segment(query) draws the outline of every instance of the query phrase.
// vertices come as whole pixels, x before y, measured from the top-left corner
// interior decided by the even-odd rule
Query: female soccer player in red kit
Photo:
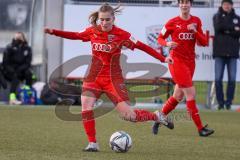
[[[107,94],[107,95],[116,106],[116,108],[120,113],[123,119],[135,122],[147,121],[151,120],[161,123],[168,120],[162,118],[160,114],[148,112],[147,110],[132,109],[129,104],[129,100],[126,87],[125,87],[120,64],[120,59],[121,49],[123,46],[133,50],[136,48],[141,50],[158,59],[162,62],[172,63],[172,59],[168,57],[166,58],[150,47],[141,42],[134,39],[131,34],[114,25],[115,13],[120,12],[119,7],[114,8],[106,3],[101,6],[99,10],[91,14],[89,17],[90,23],[93,25],[81,32],[72,32],[53,29],[45,28],[45,33],[52,34],[61,37],[74,40],[90,41],[92,48],[92,62],[88,76],[84,80],[83,85],[83,89],[81,97],[82,107],[82,114],[83,126],[88,137],[89,145],[83,150],[92,152],[100,150],[96,138],[95,122],[93,110],[94,104],[103,92]]]
[[[194,73],[195,67],[195,46],[196,42],[202,46],[208,45],[208,37],[203,34],[201,21],[198,17],[190,15],[190,10],[193,0],[178,0],[180,11],[180,16],[175,17],[169,20],[162,29],[158,39],[159,45],[170,47],[170,57],[172,57],[174,63],[169,65],[169,69],[172,76],[176,84],[174,90],[173,96],[172,96],[167,100],[162,109],[162,113],[166,116],[170,112],[175,109],[177,105],[185,96],[187,109],[198,130],[200,136],[208,136],[214,133],[214,130],[207,128],[207,126],[203,127],[196,104],[195,99],[195,88],[193,85],[192,78]],[[155,122],[152,129],[153,133],[156,134],[158,133],[158,128],[160,123]],[[164,40],[171,35],[172,41],[168,42]],[[173,127],[166,125],[168,128],[173,129]]]

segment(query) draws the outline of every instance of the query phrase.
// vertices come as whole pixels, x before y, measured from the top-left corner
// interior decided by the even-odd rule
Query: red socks
[[[171,112],[171,111],[175,109],[179,102],[172,96],[165,102],[165,103],[162,109],[162,112],[165,116],[166,115]]]
[[[135,121],[137,122],[152,121],[156,121],[157,119],[157,118],[156,114],[145,110],[136,109],[135,111],[134,109],[135,115],[136,113],[136,117]]]
[[[199,130],[201,130],[203,127],[199,114],[196,104],[195,100],[191,100],[186,102],[187,105],[187,109],[191,117],[198,129]]]
[[[96,143],[96,137],[95,122],[93,110],[85,110],[87,111],[83,111],[82,114],[82,120],[85,131],[86,135],[87,133],[88,140],[89,142],[93,142]]]

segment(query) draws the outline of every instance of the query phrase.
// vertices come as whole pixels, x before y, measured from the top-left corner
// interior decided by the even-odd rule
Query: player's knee
[[[195,98],[195,94],[190,94],[186,96],[187,101],[194,100]]]
[[[186,92],[185,94],[187,101],[192,100],[194,100],[196,95],[197,94],[193,91],[188,91],[190,92]]]
[[[91,98],[95,98],[96,97],[94,93],[90,91],[87,90],[82,92],[82,98],[83,96],[85,100],[86,99],[90,97]]]
[[[173,97],[179,102],[183,100],[184,96],[185,95],[180,95]]]
[[[83,111],[88,110],[92,110],[94,103],[92,100],[85,98],[87,99],[82,100],[82,110],[85,110]]]
[[[174,94],[173,97],[179,102],[183,100],[184,98],[184,94],[182,93],[178,93],[180,94]]]

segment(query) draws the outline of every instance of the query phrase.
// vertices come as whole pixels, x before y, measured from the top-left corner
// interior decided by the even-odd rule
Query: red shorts
[[[172,76],[174,82],[179,85],[180,88],[188,88],[193,86],[193,84],[192,79],[194,74],[195,68],[195,61],[191,61],[183,60],[175,57],[173,58],[174,62],[173,64],[169,64],[169,69]]]
[[[94,95],[97,99],[102,95],[100,94],[105,93],[108,97],[115,105],[120,102],[126,101],[130,101],[129,100],[127,89],[124,83],[124,79],[121,77],[98,77],[93,81],[84,81],[83,83],[82,92],[89,91],[94,94]]]

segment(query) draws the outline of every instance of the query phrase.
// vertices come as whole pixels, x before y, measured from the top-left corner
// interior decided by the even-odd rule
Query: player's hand
[[[48,28],[44,28],[44,32],[48,34],[53,34],[53,29]]]
[[[167,42],[166,46],[167,44],[167,48],[168,47],[172,49],[172,48],[176,48],[178,45],[178,43],[171,41],[169,42]]]
[[[173,59],[170,57],[166,57],[165,59],[165,63],[172,64],[173,64]]]
[[[188,30],[195,32],[197,32],[197,24],[193,23],[191,25],[190,23],[187,27]]]

